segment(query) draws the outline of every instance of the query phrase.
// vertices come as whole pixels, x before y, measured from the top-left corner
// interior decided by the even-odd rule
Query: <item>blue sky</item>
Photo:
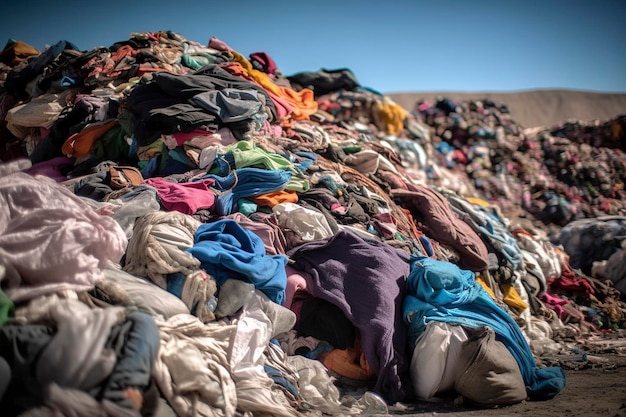
[[[85,51],[128,39],[131,32],[171,30],[191,40],[206,44],[211,36],[216,36],[244,55],[259,51],[269,53],[284,74],[325,69],[350,68],[361,84],[385,93],[405,91],[507,91],[557,88],[626,93],[626,1],[590,0],[531,0],[361,1],[321,0],[305,1],[239,0],[99,1],[80,0],[60,1],[0,0],[0,48],[10,38],[24,41],[41,50],[47,45],[66,39]]]

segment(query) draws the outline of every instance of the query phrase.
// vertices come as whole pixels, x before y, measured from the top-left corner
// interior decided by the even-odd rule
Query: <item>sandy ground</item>
[[[502,417],[522,416],[579,417],[599,416],[606,417],[626,417],[626,356],[606,355],[598,355],[602,363],[580,363],[570,362],[561,364],[566,374],[566,386],[564,390],[552,399],[545,401],[526,401],[515,405],[491,409],[478,408],[465,405],[453,398],[443,400],[439,403],[433,403],[421,402],[404,406],[400,404],[390,408],[390,415],[419,416],[429,416],[444,415],[448,417],[466,417],[473,416]]]
[[[423,99],[433,102],[439,95],[458,101],[477,99],[489,99],[500,105],[507,105],[514,120],[523,127],[550,126],[566,120],[575,119],[586,121],[597,119],[603,121],[626,113],[626,94],[601,93],[571,90],[532,90],[528,91],[495,93],[491,92],[419,92],[385,93],[398,104],[408,110],[413,110],[418,100]]]

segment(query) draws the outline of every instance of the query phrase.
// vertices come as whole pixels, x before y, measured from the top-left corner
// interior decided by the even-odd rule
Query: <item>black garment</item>
[[[53,337],[55,332],[53,328],[41,325],[16,325],[6,324],[0,328],[0,357],[4,359],[9,366],[10,380],[4,395],[0,401],[0,407],[3,415],[16,416],[30,407],[43,404],[44,396],[44,388],[36,379],[35,371],[38,357]],[[0,379],[7,379],[4,374]]]
[[[344,90],[352,91],[360,86],[354,74],[348,69],[333,69],[335,70],[322,69],[317,72],[301,72],[286,77],[292,85],[295,90],[300,90],[307,88],[313,90],[315,98],[337,91]]]
[[[231,123],[221,123],[217,117],[198,106],[193,105],[190,101],[193,96],[213,90],[222,90],[226,88],[233,88],[243,90],[254,90],[266,96],[265,105],[270,114],[269,121],[276,120],[276,110],[272,101],[267,92],[260,86],[232,75],[218,66],[211,64],[203,67],[191,75],[178,75],[167,73],[156,73],[151,80],[140,83],[133,88],[128,95],[128,101],[134,122],[134,133],[139,145],[144,146],[150,144],[162,134],[171,134],[179,131],[186,132],[205,126],[212,126],[214,131],[223,126],[230,128],[236,136],[243,132],[250,131],[249,121],[243,121]]]
[[[53,45],[48,47],[44,52],[30,60],[26,67],[19,70],[12,70],[7,76],[4,86],[7,92],[21,100],[25,100],[29,99],[26,89],[27,84],[39,75],[43,73],[45,67],[55,59],[60,54],[66,49],[79,50],[76,46],[70,42],[62,40]]]
[[[346,317],[339,307],[325,300],[318,298],[312,297],[303,301],[299,319],[296,324],[295,328],[299,335],[304,337],[311,336],[328,343],[335,348],[340,349],[345,349],[349,347],[354,347],[356,331],[355,327]]]
[[[30,159],[33,164],[49,160],[56,157],[63,156],[61,149],[64,143],[71,135],[79,131],[84,127],[85,121],[89,115],[89,110],[86,106],[75,105],[67,114],[63,114],[55,121],[48,134],[35,148],[31,154]]]

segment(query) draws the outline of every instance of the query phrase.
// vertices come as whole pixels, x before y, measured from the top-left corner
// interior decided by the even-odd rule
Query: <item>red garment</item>
[[[180,146],[191,139],[198,137],[209,137],[215,135],[215,132],[212,132],[200,129],[195,129],[189,132],[175,132],[171,134],[174,138],[178,146]]]
[[[563,290],[570,291],[576,293],[582,293],[587,297],[591,294],[595,293],[593,286],[586,278],[585,276],[577,275],[568,263],[562,263],[562,272],[560,276],[556,278],[550,278],[546,280],[551,293],[558,293]]]

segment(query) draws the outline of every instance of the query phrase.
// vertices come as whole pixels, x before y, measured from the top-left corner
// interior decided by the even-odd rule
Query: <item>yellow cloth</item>
[[[612,135],[614,140],[619,140],[622,136],[623,132],[621,124],[617,121],[614,121],[612,125],[611,126]]]
[[[39,55],[40,51],[34,47],[22,41],[10,41],[0,53],[0,62],[10,66],[15,66],[29,57]]]
[[[468,197],[465,199],[471,203],[479,205],[483,207],[489,207],[490,205],[489,203],[482,199],[475,197]]]
[[[521,298],[519,294],[515,288],[511,284],[501,283],[500,287],[503,293],[503,300],[506,304],[515,309],[519,311],[525,310],[528,306]]]
[[[161,136],[160,138],[149,144],[144,146],[139,147],[137,151],[137,156],[140,161],[147,161],[160,154],[164,152],[163,151],[165,146],[165,142]]]
[[[480,275],[476,275],[476,280],[489,294],[492,298],[492,299],[496,300],[496,297],[493,291],[490,287],[484,280]]]
[[[393,135],[400,133],[403,129],[405,120],[407,116],[407,111],[389,99],[385,98],[385,102],[376,102],[373,108],[374,117],[380,127],[383,127],[388,134]]]

